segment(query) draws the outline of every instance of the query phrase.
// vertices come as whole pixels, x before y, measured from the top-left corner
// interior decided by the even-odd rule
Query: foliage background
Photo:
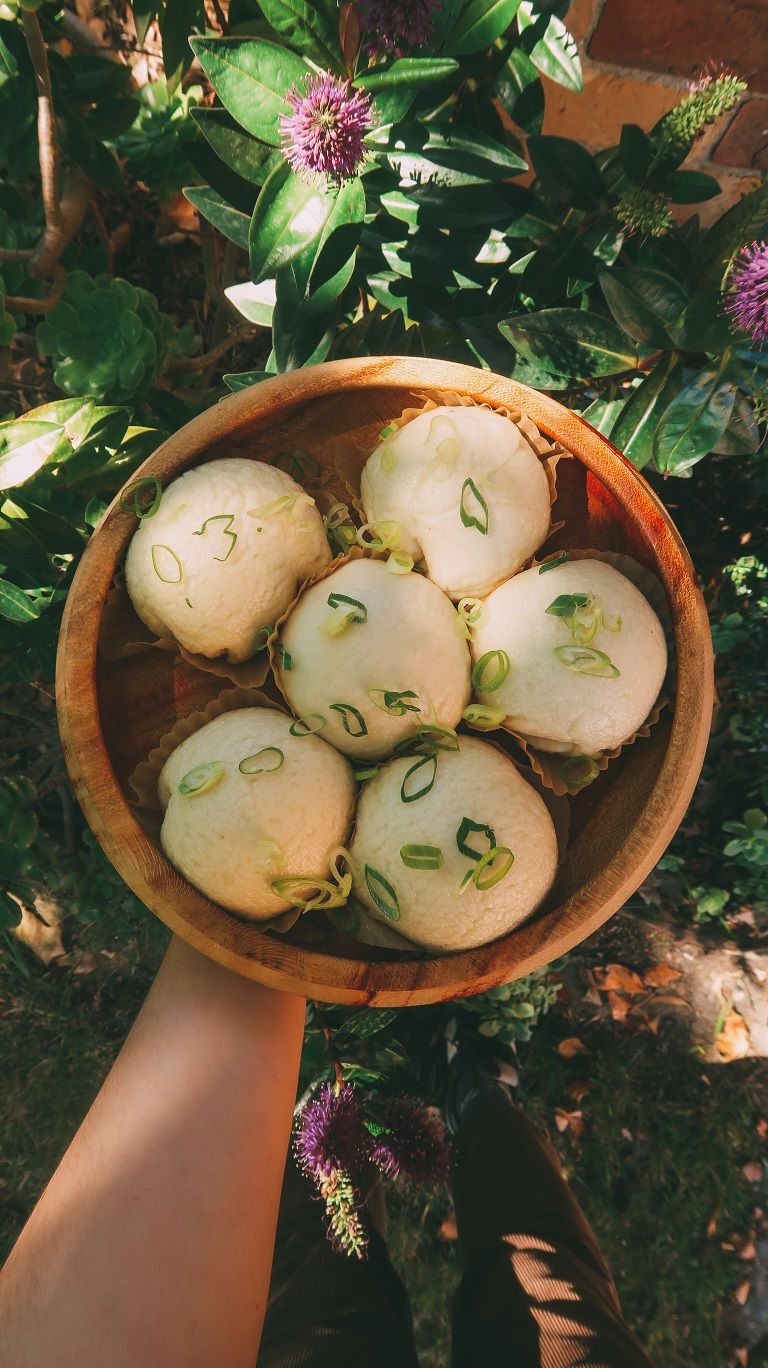
[[[760,187],[702,230],[695,205],[719,194],[716,180],[683,164],[698,135],[741,95],[737,77],[712,71],[651,130],[626,122],[618,145],[595,156],[568,139],[542,136],[543,74],[579,90],[580,58],[567,29],[567,4],[524,0],[445,0],[411,51],[388,51],[374,6],[279,0],[106,5],[89,25],[73,5],[2,0],[0,11],[0,890],[2,1057],[6,1088],[0,1216],[9,1242],[123,1036],[163,946],[164,935],[120,884],[83,826],[64,774],[52,710],[54,654],[61,609],[80,553],[109,500],[162,438],[230,390],[323,358],[389,353],[435,355],[493,369],[554,393],[610,437],[662,493],[693,553],[711,611],[720,704],[702,781],[678,837],[656,872],[646,900],[713,944],[759,945],[768,924],[767,729],[768,566],[764,538],[768,353],[726,313],[731,264],[741,248],[768,235],[768,187]],[[712,1364],[712,1324],[739,1279],[728,1252],[708,1250],[703,1209],[682,1197],[713,1172],[724,1222],[745,1230],[751,1219],[749,1189],[737,1175],[759,1107],[753,1076],[697,1088],[691,1063],[668,1040],[615,1038],[594,1042],[592,1130],[562,1142],[627,1284],[630,1312],[664,1362]],[[497,1051],[519,1047],[525,1056],[531,1107],[548,1120],[565,1084],[553,1019],[532,1032],[557,995],[555,973],[450,1008],[400,1014],[332,1013],[347,1073],[364,1086],[441,1097],[448,1039],[463,1033]],[[319,70],[372,95],[366,160],[343,183],[296,175],[279,148],[289,88]],[[633,1114],[660,1067],[675,1081],[669,1115]],[[317,1023],[309,1019],[304,1081],[330,1072]],[[427,1286],[420,1289],[424,1334],[445,1334]],[[663,1216],[654,1225],[642,1206],[654,1166]],[[660,1257],[667,1271],[664,1288],[647,1270]],[[428,1232],[439,1222],[434,1203],[422,1212]],[[669,1228],[691,1257],[675,1259]],[[647,1135],[631,1154],[622,1135]],[[642,1234],[629,1245],[625,1221]]]

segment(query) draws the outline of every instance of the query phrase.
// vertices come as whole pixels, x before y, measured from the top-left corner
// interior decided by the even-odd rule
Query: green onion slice
[[[496,848],[496,839],[494,831],[489,825],[464,817],[459,826],[456,833],[456,843],[460,853],[475,861],[481,860],[483,852],[477,850],[467,842],[467,837],[474,833],[480,833],[488,840],[488,850]]]
[[[325,524],[327,531],[333,531],[340,526],[345,523],[351,522],[351,516],[350,511],[347,505],[340,502],[336,502],[330,508],[324,519]]]
[[[274,631],[274,624],[268,624],[259,629],[254,639],[253,650],[258,651],[265,649],[271,636]]]
[[[407,771],[402,781],[400,793],[401,801],[405,803],[416,801],[430,792],[434,784],[437,771],[437,756],[433,753],[421,756],[416,761]],[[412,776],[416,775],[426,766],[425,774],[418,779],[412,780]]]
[[[586,593],[560,594],[545,610],[547,614],[565,618],[573,616],[579,608],[586,607],[589,603],[590,595]]]
[[[345,731],[354,738],[365,736],[368,732],[367,724],[361,712],[352,705],[345,703],[336,703],[329,705],[330,709],[339,712]],[[351,724],[353,720],[356,725],[357,729],[353,730]]]
[[[334,639],[341,635],[351,625],[356,621],[354,612],[341,613],[333,612],[324,619],[319,625],[318,630],[329,639]]]
[[[538,573],[542,574],[565,563],[568,558],[568,551],[563,551],[552,559],[547,561],[539,567]]]
[[[364,870],[364,876],[369,895],[376,906],[388,919],[395,921],[399,920],[401,915],[396,891],[383,874],[372,866],[366,864]]]
[[[356,539],[359,545],[365,549],[391,550],[397,548],[401,529],[399,523],[386,520],[376,524],[364,523],[356,533]]]
[[[386,439],[393,435],[398,431],[398,427],[396,423],[390,423],[380,431],[379,436],[380,441],[386,441]]]
[[[338,593],[331,593],[328,597],[327,602],[332,609],[336,609],[339,605],[343,604],[354,610],[352,614],[351,620],[356,623],[364,623],[367,621],[368,613],[366,606],[360,601],[354,598]]]
[[[482,619],[485,606],[480,598],[472,597],[467,597],[460,600],[457,606],[456,610],[460,616],[469,627],[477,627]]]
[[[495,846],[481,857],[474,869],[472,877],[475,888],[481,892],[486,891],[502,880],[511,870],[515,857],[509,848]]]
[[[481,731],[491,731],[501,726],[506,716],[505,709],[479,704],[470,704],[463,712],[462,716],[469,726]]]
[[[454,471],[460,451],[459,441],[454,437],[447,437],[438,442],[435,448],[436,454],[429,462],[426,468],[426,473],[429,478],[441,482],[446,480]]]
[[[585,787],[590,784],[599,776],[600,772],[598,765],[591,757],[573,756],[561,761],[561,774],[564,780],[570,785],[581,787]]]
[[[159,479],[153,476],[145,476],[134,481],[126,487],[120,499],[120,507],[126,511],[134,512],[137,518],[141,520],[153,516],[158,511],[162,495],[162,489]]]
[[[230,528],[235,516],[226,513],[219,515],[213,515],[205,520],[201,528],[192,534],[200,536],[204,535],[209,524],[221,521],[225,522],[226,526],[221,529],[223,534],[231,539],[225,555],[223,556],[214,556],[213,559],[222,562],[226,562],[233,551],[238,538],[238,534],[231,531]]]
[[[380,462],[381,468],[384,473],[389,474],[393,472],[396,466],[396,456],[394,450],[385,446],[381,449],[380,456]]]
[[[291,512],[298,527],[302,530],[308,526],[307,521],[300,521],[296,514],[297,509],[303,506],[315,506],[315,500],[303,490],[298,492],[284,495],[256,508],[247,510],[247,516],[257,519],[264,519],[287,511]]]
[[[620,615],[605,614],[603,611],[600,616],[600,622],[603,629],[611,633],[616,633],[622,630],[622,619]]]
[[[182,562],[176,553],[168,546],[164,544],[152,544],[151,552],[152,565],[155,573],[162,582],[170,584],[176,584],[181,583],[184,577]],[[164,552],[171,557],[174,567],[179,572],[176,577],[163,573],[158,563],[160,552]],[[170,569],[170,565],[165,568]]]
[[[495,650],[484,653],[475,664],[472,671],[472,682],[475,688],[482,692],[492,692],[499,688],[507,677],[511,667],[509,655],[504,650]]]
[[[361,783],[367,780],[375,777],[378,773],[379,767],[375,765],[365,767],[353,768],[353,776],[356,781]]]
[[[217,784],[224,774],[225,768],[223,762],[216,761],[198,765],[184,775],[178,786],[178,792],[184,796],[198,796],[205,792],[209,791]]]
[[[620,674],[620,670],[614,665],[606,654],[590,646],[570,645],[555,648],[553,653],[562,664],[578,673],[603,678],[617,678]]]
[[[264,837],[256,840],[252,849],[253,862],[257,870],[262,873],[267,873],[271,870],[278,868],[284,864],[284,854],[278,843],[270,837]]]
[[[293,661],[292,656],[284,647],[282,643],[278,642],[275,649],[281,668],[286,671],[291,671],[293,667]]]
[[[376,707],[392,716],[404,716],[406,712],[421,713],[421,707],[413,703],[406,702],[407,699],[418,699],[419,695],[413,690],[398,691],[379,688],[368,689],[368,695],[371,701]]]
[[[351,855],[346,847],[340,845],[333,848],[329,853],[329,860],[331,875],[338,888],[339,894],[345,898],[348,898],[352,888]],[[346,870],[342,866],[349,866]]]
[[[401,847],[400,856],[403,864],[410,868],[429,871],[438,870],[442,867],[444,862],[442,850],[438,847],[424,844],[406,844]]]
[[[185,600],[185,604],[191,608],[193,607],[192,603],[188,597],[186,597]]]
[[[488,505],[474,481],[468,477],[464,482],[461,495],[460,512],[462,524],[468,528],[477,528],[483,535],[487,535],[489,526],[489,514]]]
[[[345,905],[347,894],[342,894],[338,885],[327,880],[310,876],[282,876],[271,881],[270,886],[273,892],[280,898],[294,906],[304,910],[334,908]]]
[[[412,556],[407,553],[400,551],[392,551],[388,557],[386,563],[386,569],[393,574],[408,574],[414,569],[414,560]]]
[[[420,740],[428,743],[431,747],[439,750],[454,751],[459,751],[459,739],[454,729],[431,723],[422,723],[417,728],[417,735]]]
[[[289,733],[293,736],[299,738],[311,735],[320,731],[326,724],[326,718],[318,713],[306,715],[295,720],[289,728]]]
[[[245,758],[239,764],[238,769],[242,774],[253,776],[265,773],[273,773],[280,769],[284,763],[285,758],[284,753],[280,748],[268,746]]]

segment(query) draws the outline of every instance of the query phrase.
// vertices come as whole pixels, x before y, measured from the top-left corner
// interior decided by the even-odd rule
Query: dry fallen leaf
[[[564,1059],[571,1059],[577,1054],[586,1052],[586,1047],[581,1039],[575,1036],[566,1038],[560,1041],[557,1047],[557,1051]]]
[[[756,1124],[756,1130],[758,1137],[762,1140],[768,1139],[768,1119],[764,1117],[760,1117]]]
[[[571,1131],[574,1135],[578,1137],[582,1135],[584,1128],[584,1124],[581,1110],[567,1111],[561,1108],[556,1108],[554,1115],[555,1124],[559,1132]]]
[[[675,980],[681,977],[681,971],[665,963],[661,963],[652,967],[646,971],[643,976],[646,985],[657,987],[664,987]]]
[[[742,1057],[748,1053],[750,1044],[750,1033],[746,1022],[736,1009],[731,1006],[723,1023],[722,1029],[716,1037],[714,1043],[715,1049],[720,1057],[726,1062]]]
[[[458,1240],[458,1233],[455,1212],[452,1209],[444,1219],[439,1229],[439,1234],[441,1239],[448,1242]]]
[[[589,1092],[591,1085],[583,1081],[574,1081],[566,1085],[566,1090],[571,1098],[578,1104]]]
[[[631,998],[610,990],[607,994],[612,1020],[621,1021],[625,1020],[632,1006]]]
[[[738,1347],[733,1350],[735,1362],[741,1368],[748,1368],[748,1349],[744,1347]]]
[[[632,1132],[627,1128],[622,1128],[621,1133],[622,1137],[629,1142],[634,1142],[634,1138]]]
[[[734,1300],[740,1305],[745,1305],[748,1298],[751,1284],[749,1280],[746,1280],[737,1287],[734,1293]]]
[[[706,1228],[706,1233],[709,1238],[713,1238],[717,1231],[717,1212],[710,1219]]]
[[[12,930],[17,938],[30,949],[44,965],[65,954],[65,949],[62,941],[57,907],[53,900],[38,898],[34,910],[19,902],[22,913],[21,922]]]
[[[646,1014],[644,1014],[642,1018],[642,1022],[654,1036],[658,1033],[661,1021],[661,1016],[652,1017]]]
[[[739,1251],[739,1258],[746,1261],[753,1260],[756,1256],[756,1247],[753,1241],[746,1242]]]
[[[742,1172],[749,1182],[756,1183],[760,1182],[763,1176],[763,1166],[757,1161],[749,1161],[742,1166]]]
[[[599,988],[605,992],[612,990],[631,995],[642,994],[645,990],[643,981],[639,974],[618,963],[608,965],[604,970],[595,970],[595,980]]]

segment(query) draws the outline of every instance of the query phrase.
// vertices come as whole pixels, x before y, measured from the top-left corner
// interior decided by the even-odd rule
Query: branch
[[[37,14],[23,8],[22,19],[28,50],[34,71],[38,102],[38,124],[39,156],[46,227],[49,230],[58,230],[61,219],[61,213],[58,192],[58,149],[51,81],[46,48]]]
[[[199,371],[204,369],[234,346],[243,341],[250,335],[250,329],[238,329],[204,354],[192,358],[174,357],[170,358],[168,369],[172,371]]]

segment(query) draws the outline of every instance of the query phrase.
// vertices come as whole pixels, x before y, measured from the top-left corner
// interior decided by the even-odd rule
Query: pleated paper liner
[[[263,707],[286,712],[280,701],[256,689],[237,687],[222,692],[204,708],[178,720],[172,729],[164,735],[146,759],[135,768],[128,781],[128,785],[134,796],[133,804],[136,815],[142,826],[159,846],[164,812],[158,794],[158,782],[163,765],[175,749],[185,740],[217,717],[227,712],[248,707]],[[230,915],[253,923],[263,930],[270,929],[281,932],[289,930],[303,913],[301,908],[289,908],[284,912],[264,921],[251,918],[242,918],[232,911]]]
[[[468,396],[449,391],[434,391],[430,393],[417,392],[414,397],[421,401],[418,405],[405,408],[398,416],[390,420],[389,426],[401,428],[418,416],[442,406],[482,407],[506,417],[515,423],[534,452],[542,462],[549,486],[551,507],[555,502],[557,495],[556,467],[563,457],[573,458],[560,445],[545,438],[530,418],[520,410],[501,405],[478,402]],[[364,522],[366,515],[360,497],[360,482],[363,468],[379,439],[368,449],[359,443],[340,442],[334,457],[337,471],[345,485],[347,499]],[[550,525],[545,540],[562,524]]]
[[[246,662],[232,663],[223,655],[211,657],[189,651],[172,637],[157,637],[144,623],[136,612],[128,594],[123,573],[119,571],[106,597],[99,639],[99,651],[105,660],[111,661],[152,649],[174,652],[194,667],[244,688],[259,688],[265,681],[270,667],[267,651],[262,649]],[[321,514],[326,513],[345,491],[332,464],[323,465],[318,459],[305,452],[260,454],[258,459],[283,469],[301,484],[314,500]],[[204,464],[220,459],[235,457],[246,459],[235,448],[207,452]]]
[[[576,550],[568,549],[568,562],[591,559],[609,564],[633,583],[645,597],[658,616],[665,634],[668,654],[667,673],[658,697],[641,727],[618,746],[595,757],[586,758],[581,769],[571,762],[578,758],[539,750],[512,728],[502,724],[502,729],[513,739],[544,786],[558,796],[576,797],[592,780],[589,776],[592,762],[600,773],[627,748],[641,738],[646,737],[674,696],[675,680],[674,638],[672,620],[666,595],[658,577],[632,558],[622,553],[596,550]],[[534,567],[554,558],[549,556],[540,562],[534,559]]]

